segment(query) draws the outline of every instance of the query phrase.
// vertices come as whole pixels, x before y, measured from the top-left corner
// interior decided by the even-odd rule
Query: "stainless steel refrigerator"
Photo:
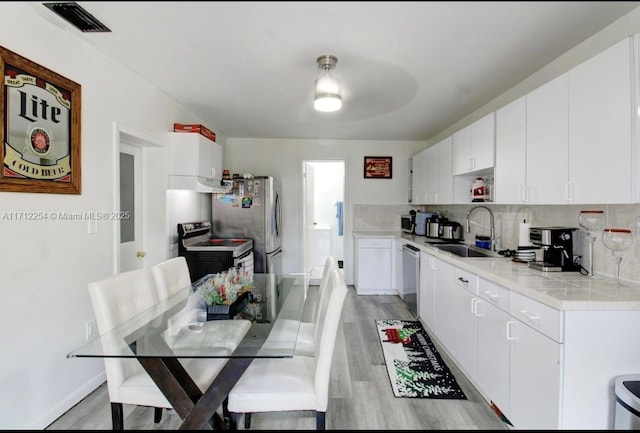
[[[282,225],[281,195],[279,182],[271,176],[256,176],[249,179],[236,179],[224,182],[231,186],[231,192],[219,198],[212,196],[212,228],[213,236],[219,238],[253,238],[254,251],[254,271],[258,273],[282,273],[282,251],[281,247]]]

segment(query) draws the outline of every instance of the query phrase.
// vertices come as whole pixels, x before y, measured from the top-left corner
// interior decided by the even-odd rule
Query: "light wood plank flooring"
[[[392,391],[376,329],[375,320],[380,319],[415,320],[399,296],[358,296],[351,285],[344,306],[336,344],[330,382],[330,399],[326,419],[326,428],[334,430],[403,430],[455,429],[502,430],[508,429],[440,347],[434,341],[444,360],[452,371],[467,396],[468,400],[451,400],[395,398]],[[90,430],[111,429],[110,406],[105,383],[49,426],[47,430]],[[302,430],[315,429],[315,415],[311,412],[279,412],[252,415],[252,429],[275,430]],[[125,430],[176,430],[181,422],[179,418],[173,411],[166,411],[160,424],[153,424],[153,409],[125,405]],[[309,288],[309,299],[314,301],[316,285]]]

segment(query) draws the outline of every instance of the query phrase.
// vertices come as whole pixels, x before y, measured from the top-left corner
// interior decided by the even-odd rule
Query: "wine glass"
[[[579,215],[579,225],[587,231],[587,236],[590,242],[589,251],[589,274],[592,278],[594,275],[594,265],[593,261],[594,253],[594,246],[597,236],[598,231],[604,228],[605,220],[604,211],[600,210],[582,210]]]
[[[616,280],[619,284],[620,278],[620,265],[622,258],[622,252],[630,247],[633,242],[633,236],[631,230],[619,228],[605,228],[602,235],[603,244],[611,251],[617,267],[616,272]]]

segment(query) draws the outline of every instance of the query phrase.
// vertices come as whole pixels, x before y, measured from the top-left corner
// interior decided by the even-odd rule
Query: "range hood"
[[[220,179],[209,178],[187,175],[169,175],[169,189],[184,190],[190,190],[203,193],[218,193],[225,194],[231,192],[230,188],[222,186],[222,183]]]

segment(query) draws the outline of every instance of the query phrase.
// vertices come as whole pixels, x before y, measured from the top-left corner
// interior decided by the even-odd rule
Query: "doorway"
[[[121,140],[119,156],[119,178],[120,182],[119,197],[119,213],[123,216],[119,218],[120,234],[120,272],[143,268],[142,260],[145,254],[142,248],[141,211],[142,196],[141,179],[141,149]]]
[[[319,284],[326,259],[329,255],[335,257],[341,267],[344,260],[344,224],[346,220],[345,209],[345,160],[304,160],[303,165],[303,208],[302,225],[304,232],[302,237],[303,241],[303,259],[304,269],[311,274],[311,285]]]
[[[165,152],[166,144],[154,138],[114,123],[114,139],[115,143],[114,162],[115,170],[113,208],[119,216],[112,219],[114,238],[114,257],[113,270],[114,274],[134,269],[147,267],[166,258],[166,239],[162,230],[166,221],[165,216],[166,195],[164,183],[165,171],[156,169],[165,163]]]

